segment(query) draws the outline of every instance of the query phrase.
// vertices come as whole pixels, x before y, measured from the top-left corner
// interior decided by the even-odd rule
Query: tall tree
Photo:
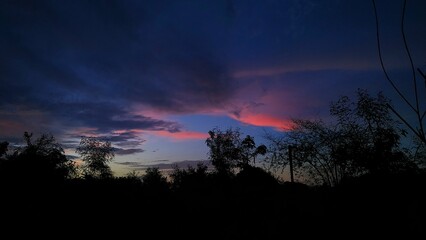
[[[225,131],[215,128],[209,132],[209,137],[206,141],[207,146],[210,148],[209,157],[218,173],[228,175],[233,173],[235,168],[244,168],[250,164],[252,159],[254,164],[256,156],[260,154],[265,155],[267,150],[265,145],[261,145],[257,147],[254,141],[254,138],[248,135],[243,139],[240,138],[242,134],[239,129],[234,129],[230,128]]]
[[[216,128],[208,132],[209,137],[206,141],[207,146],[210,148],[209,155],[210,160],[212,161],[212,165],[215,167],[217,172],[221,174],[228,175],[233,173],[233,169],[237,166],[237,161],[239,160],[240,154],[238,147],[240,140],[240,136],[241,134],[239,130],[234,130],[231,128],[224,131]]]
[[[84,163],[83,169],[83,173],[86,177],[103,178],[107,178],[112,177],[112,172],[108,164],[114,157],[114,150],[109,141],[103,141],[95,137],[82,137],[81,140],[80,145],[77,147],[76,152],[81,155],[82,159]]]
[[[67,158],[62,147],[51,134],[43,134],[33,142],[31,133],[25,132],[24,134],[24,138],[26,145],[15,149],[11,155],[6,155],[2,161],[1,167],[2,175],[8,176],[14,178],[18,178],[22,180],[26,180],[30,179],[33,181],[44,180],[42,181],[53,183],[73,176],[75,172],[75,167],[74,162]],[[5,141],[1,148],[4,155],[8,145]]]
[[[260,145],[256,147],[255,140],[254,142],[254,137],[247,135],[241,142],[240,146],[241,152],[241,163],[242,167],[249,165],[252,160],[254,165],[256,162],[256,157],[259,155],[265,155],[267,151],[267,149],[265,145]]]
[[[331,104],[330,111],[334,121],[330,123],[326,123],[321,120],[293,120],[293,128],[283,136],[278,137],[268,136],[271,146],[271,153],[268,159],[273,167],[285,167],[288,162],[288,148],[293,148],[292,155],[295,169],[299,173],[307,174],[314,182],[329,185],[337,185],[343,178],[365,174],[379,175],[404,170],[415,167],[405,154],[400,147],[400,139],[405,133],[391,116],[387,106],[391,103],[380,92],[376,97],[370,96],[365,90],[357,90],[357,100],[352,102],[348,96],[341,97],[338,101]]]
[[[146,171],[145,175],[143,175],[142,180],[142,185],[146,193],[155,195],[167,193],[170,189],[169,184],[166,177],[162,175],[161,171],[157,168],[155,167],[151,167],[153,168],[147,168]]]
[[[208,167],[199,162],[196,168],[189,166],[185,169],[179,169],[176,165],[170,176],[172,180],[172,186],[173,190],[178,191],[197,191],[206,190],[207,184],[207,180],[209,175],[208,171]]]

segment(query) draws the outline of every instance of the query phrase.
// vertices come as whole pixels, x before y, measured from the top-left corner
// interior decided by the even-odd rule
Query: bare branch
[[[412,73],[414,89],[416,105],[416,112],[419,112],[419,102],[417,86],[417,82],[416,78],[415,69],[412,57],[407,42],[404,27],[405,14],[406,6],[406,0],[404,0],[403,8],[402,12],[401,25],[401,31],[403,39],[405,50],[408,56]]]
[[[415,129],[414,128],[411,124],[402,117],[391,105],[387,104],[388,108],[402,121],[403,121],[406,126],[422,141],[426,144],[426,141],[424,133]]]
[[[382,70],[384,73],[387,80],[398,94],[414,112],[416,109],[408,100],[398,88],[395,84],[391,79],[385,67],[381,51],[380,35],[379,28],[379,23],[376,5],[375,2],[375,0],[372,0],[374,11],[375,18],[376,24],[376,35],[378,51],[379,58]]]
[[[424,79],[425,87],[426,89],[426,75],[419,69],[421,68],[417,68],[417,69],[420,74]]]

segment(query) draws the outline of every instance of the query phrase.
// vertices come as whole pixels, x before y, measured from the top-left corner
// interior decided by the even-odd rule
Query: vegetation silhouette
[[[250,165],[251,159],[255,164],[256,155],[265,155],[267,151],[266,145],[261,145],[257,147],[254,141],[254,138],[248,135],[243,139],[240,138],[242,134],[239,129],[234,129],[230,128],[225,131],[223,131],[217,128],[215,128],[209,132],[209,136],[206,141],[206,143],[210,150],[209,153],[209,157],[218,174],[226,176],[227,175],[231,175],[238,169],[242,169]]]
[[[66,232],[72,231],[67,226],[78,223],[84,231],[99,236],[99,230],[93,225],[108,226],[114,223],[106,236],[114,232],[124,237],[123,229],[136,229],[148,234],[159,228],[162,237],[241,239],[276,239],[285,236],[292,237],[355,236],[376,235],[381,237],[399,235],[410,237],[425,233],[426,198],[423,193],[426,186],[425,156],[421,149],[404,149],[401,143],[404,133],[397,122],[392,119],[386,106],[391,103],[381,94],[372,97],[365,91],[359,89],[356,101],[343,97],[331,104],[330,112],[334,120],[329,123],[319,120],[294,120],[294,128],[283,135],[269,136],[270,146],[257,145],[251,136],[243,136],[239,129],[211,130],[206,141],[213,170],[202,164],[184,169],[176,167],[167,177],[159,168],[147,168],[142,175],[134,171],[123,177],[114,177],[107,163],[114,158],[112,143],[94,138],[83,138],[77,150],[85,164],[78,166],[70,159],[65,156],[63,149],[53,136],[45,134],[33,141],[32,134],[24,133],[24,146],[0,142],[0,177],[2,216],[7,220],[2,229],[7,229],[18,220],[23,228],[39,223]],[[274,168],[288,166],[288,148],[291,144],[294,148],[294,169],[305,178],[313,180],[313,184],[309,185],[299,182],[283,182],[270,172],[257,166],[255,160],[258,155],[265,154],[265,160]]]
[[[293,128],[283,136],[274,136],[270,134],[266,136],[270,143],[270,150],[268,160],[272,168],[285,168],[289,162],[288,148],[293,147],[292,155],[295,171],[306,175],[316,184],[331,186],[337,186],[343,179],[348,178],[362,176],[366,174],[382,176],[382,175],[395,174],[406,171],[415,172],[419,170],[418,164],[414,161],[413,154],[401,146],[401,138],[407,133],[400,126],[398,122],[392,119],[389,110],[390,101],[380,93],[375,97],[369,95],[367,91],[359,89],[357,93],[357,98],[354,102],[347,96],[341,97],[337,102],[333,102],[330,107],[330,113],[333,119],[330,123],[326,123],[322,120],[309,120],[297,119],[293,120]]]
[[[169,184],[166,177],[162,175],[162,174],[158,168],[147,168],[145,174],[142,178],[142,186],[144,191],[148,194],[156,196],[160,195],[160,196],[168,193],[170,189]]]
[[[80,144],[77,148],[75,152],[80,154],[84,163],[83,168],[83,175],[87,178],[109,178],[113,175],[111,170],[107,163],[111,161],[114,157],[113,147],[109,141],[103,141],[95,137],[82,137]]]
[[[72,161],[65,156],[64,151],[60,144],[56,142],[55,138],[51,135],[47,134],[42,135],[34,141],[32,139],[32,133],[24,132],[24,140],[27,145],[15,147],[10,155],[8,152],[9,142],[2,142],[0,145],[0,178],[2,182],[11,182],[23,184],[40,185],[47,185],[61,182],[74,176],[76,168],[73,161]]]

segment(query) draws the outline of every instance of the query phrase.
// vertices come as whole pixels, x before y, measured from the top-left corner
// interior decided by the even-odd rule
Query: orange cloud
[[[282,131],[289,130],[291,127],[291,121],[287,120],[280,119],[269,115],[263,114],[248,114],[238,117],[231,115],[230,117],[241,122],[245,124],[256,126],[270,127],[274,127],[277,130]]]
[[[154,135],[163,137],[170,138],[174,140],[180,141],[191,140],[205,140],[208,136],[208,134],[206,133],[190,131],[186,131],[176,132],[173,133],[168,131],[150,131],[150,133]]]

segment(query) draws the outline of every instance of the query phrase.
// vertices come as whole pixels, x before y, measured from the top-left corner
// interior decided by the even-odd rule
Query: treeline
[[[90,137],[83,137],[76,151],[81,156],[82,164],[78,166],[64,154],[64,150],[52,135],[45,134],[34,140],[31,133],[24,133],[25,146],[10,148],[7,142],[0,143],[0,176],[1,202],[3,217],[12,223],[30,219],[32,223],[43,222],[46,227],[70,231],[66,226],[76,222],[84,226],[91,226],[95,223],[104,227],[114,221],[116,229],[139,229],[147,232],[160,228],[162,237],[191,236],[198,238],[210,237],[224,239],[246,238],[265,239],[275,239],[284,235],[304,237],[311,236],[325,236],[362,237],[366,234],[375,234],[382,237],[402,234],[406,237],[425,233],[426,198],[424,192],[426,186],[425,161],[425,147],[422,141],[412,141],[419,144],[401,144],[406,133],[390,115],[387,105],[391,103],[379,93],[375,98],[360,90],[356,101],[352,102],[347,96],[331,104],[330,112],[333,119],[328,122],[320,120],[295,120],[292,129],[279,135],[267,134],[268,145],[257,145],[253,137],[248,135],[244,136],[238,129],[212,129],[206,141],[214,171],[201,164],[183,169],[175,168],[167,179],[158,168],[148,168],[142,177],[135,171],[124,177],[114,177],[107,163],[115,156],[110,142]],[[279,181],[272,173],[255,165],[260,158],[272,169],[286,169],[291,164],[296,175],[296,183]],[[311,180],[312,186],[297,182],[302,180]],[[87,231],[96,233],[96,228],[87,227]]]
[[[391,102],[382,93],[372,96],[366,91],[361,89],[357,92],[355,101],[345,96],[330,104],[330,116],[327,121],[320,119],[294,119],[292,129],[284,134],[274,135],[270,133],[266,136],[270,143],[268,163],[275,168],[283,168],[289,165],[290,155],[293,162],[295,173],[314,184],[330,186],[338,186],[342,181],[367,175],[377,178],[401,174],[418,174],[425,171],[426,163],[426,143],[416,135],[409,135],[401,123],[395,120],[391,113]]]
[[[426,144],[419,139],[410,139],[401,124],[392,118],[389,108],[391,102],[380,93],[375,97],[370,95],[364,90],[359,90],[355,102],[345,95],[330,105],[330,117],[328,122],[321,119],[293,119],[292,129],[276,134],[267,133],[265,137],[268,143],[257,146],[253,137],[249,135],[243,136],[239,129],[222,130],[217,128],[211,130],[205,142],[209,150],[209,158],[214,168],[214,173],[209,174],[224,178],[232,178],[238,173],[256,169],[256,157],[261,159],[270,170],[283,170],[291,165],[291,172],[295,172],[300,181],[323,186],[337,186],[343,181],[364,176],[378,177],[399,174],[419,174],[424,172],[426,164]],[[76,151],[83,163],[77,166],[73,160],[65,156],[63,148],[52,135],[44,134],[34,140],[31,133],[24,132],[24,146],[9,148],[9,142],[0,142],[0,178],[1,182],[42,181],[46,183],[59,182],[69,179],[103,179],[114,178],[108,163],[114,159],[114,148],[109,141],[93,137],[82,137]],[[187,170],[176,169],[172,176],[172,181],[181,181],[182,175],[208,175],[206,170],[202,165],[195,170],[191,168]],[[151,169],[146,174],[153,175]],[[134,173],[128,177],[135,177]],[[266,173],[263,169],[257,169]]]

